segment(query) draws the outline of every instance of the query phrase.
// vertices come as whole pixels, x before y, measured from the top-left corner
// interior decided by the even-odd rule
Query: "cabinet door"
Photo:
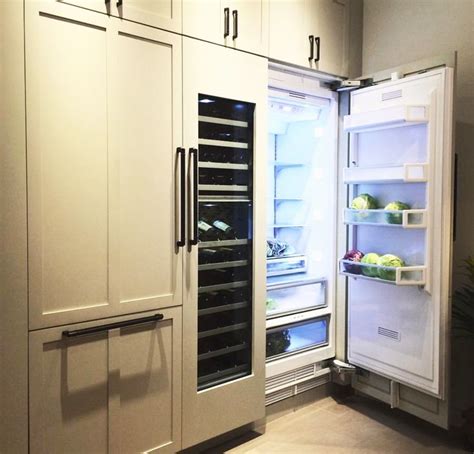
[[[181,145],[181,36],[137,24],[113,19],[113,50],[109,68],[109,146],[110,164],[109,168],[110,186],[110,274],[113,297],[118,313],[127,313],[182,304],[182,251],[176,249],[177,227],[177,189],[176,149]]]
[[[190,222],[192,240],[186,259],[186,291],[183,323],[185,335],[183,370],[183,446],[188,447],[258,419],[264,415],[265,309],[261,303],[265,298],[265,253],[264,220],[265,155],[259,151],[266,149],[267,59],[185,38],[183,46],[184,76],[184,126],[186,147],[194,148],[190,164],[192,180],[197,183],[197,192],[191,191],[192,218]],[[252,73],[252,83],[241,84],[242,79]],[[211,66],[217,70],[208,71]]]
[[[348,37],[349,29],[349,0],[309,0],[307,16],[309,22],[307,26],[308,35],[314,34],[315,39],[319,39],[319,44],[315,44],[315,59],[312,64],[312,68],[328,73],[338,75],[346,75],[348,71],[349,49]]]
[[[39,454],[69,453],[85,454],[148,452],[159,453],[174,453],[180,450],[181,370],[181,308],[162,310],[163,320],[108,329],[75,337],[66,337],[62,331],[68,331],[104,327],[96,322],[38,331],[30,333],[30,451]],[[157,313],[153,312],[107,320],[107,323],[135,322],[140,319]]]
[[[182,6],[183,10],[183,34],[215,43],[224,45],[226,41],[224,37],[224,8],[228,7],[228,0],[183,0]]]
[[[180,145],[181,125],[181,41],[180,36],[59,3],[27,3],[27,78],[29,237],[30,265],[29,269],[30,325],[32,329],[107,317],[181,304],[182,298],[182,252],[176,249],[176,147]]]
[[[309,64],[310,47],[308,37],[305,30],[306,22],[306,0],[271,0],[269,7],[269,57],[273,59],[298,65],[305,66]]]
[[[27,2],[25,11],[26,31],[26,58],[28,197],[29,287],[30,321],[32,328],[78,320],[82,317],[104,316],[111,303],[108,275],[108,210],[107,65],[110,44],[109,35],[110,22],[106,16],[66,5],[43,2]]]
[[[230,5],[230,36],[226,44],[230,47],[255,53],[261,55],[268,55],[268,0],[231,0]]]
[[[128,20],[176,32],[181,32],[181,1],[179,0],[113,0],[56,0],[61,2],[85,8]]]

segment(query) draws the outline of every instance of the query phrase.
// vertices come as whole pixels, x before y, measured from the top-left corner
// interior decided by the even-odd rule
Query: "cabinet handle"
[[[314,57],[314,35],[309,35],[310,51],[310,57],[309,55],[308,59],[310,62]]]
[[[230,10],[227,6],[225,9],[224,7],[224,38],[228,37],[230,33],[230,23],[229,25],[230,17]]]
[[[179,195],[179,203],[180,207],[179,211],[180,221],[180,229],[179,238],[176,244],[178,248],[185,246],[186,214],[185,199],[186,201],[185,188],[185,153],[186,153],[184,148],[179,147],[177,150],[177,158],[179,161],[180,172]]]
[[[235,40],[238,36],[238,12],[237,10],[233,10],[232,12],[233,18],[233,34],[232,39]]]
[[[69,330],[63,331],[62,335],[69,338],[82,336],[87,335],[95,334],[101,332],[108,331],[114,329],[126,327],[140,324],[157,322],[164,318],[163,314],[158,313],[154,315],[130,320],[119,322],[87,328],[75,330]]]
[[[316,45],[316,56],[314,60],[315,62],[319,62],[320,60],[320,37],[316,37],[314,40]]]
[[[193,246],[198,244],[198,149],[194,148],[190,148],[190,158],[192,155],[193,169],[192,178],[193,182],[192,187],[192,194],[191,198],[192,202],[192,211],[193,215],[192,226],[192,235],[190,241],[190,245]]]

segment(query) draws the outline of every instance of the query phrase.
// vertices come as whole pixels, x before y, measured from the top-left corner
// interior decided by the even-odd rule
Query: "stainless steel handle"
[[[315,37],[314,40],[316,47],[316,56],[314,59],[315,62],[319,62],[320,60],[320,37]]]
[[[224,38],[226,38],[229,36],[230,32],[230,10],[227,6],[225,9],[224,7]]]
[[[309,38],[310,48],[310,54],[308,58],[309,61],[313,60],[314,56],[314,35],[309,35],[308,40]]]
[[[238,12],[237,10],[233,10],[232,12],[233,18],[233,34],[232,39],[234,40],[238,38]]]

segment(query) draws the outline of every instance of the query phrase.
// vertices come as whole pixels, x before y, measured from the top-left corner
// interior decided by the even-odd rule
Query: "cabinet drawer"
[[[87,323],[37,331],[30,334],[30,451],[36,453],[70,453],[145,452],[168,453],[176,452],[180,449],[181,369],[181,308],[174,308],[122,317],[118,317],[97,323]],[[158,313],[164,315],[160,321],[137,322]],[[120,328],[109,325],[123,322],[133,323]],[[75,336],[78,330],[89,329],[89,333]],[[74,336],[68,338],[65,334],[66,330]]]

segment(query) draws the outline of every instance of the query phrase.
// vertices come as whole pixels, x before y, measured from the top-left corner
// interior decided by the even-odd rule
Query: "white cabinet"
[[[269,58],[298,65],[337,75],[347,75],[349,70],[349,30],[350,4],[349,0],[270,0],[269,49]]]
[[[215,43],[261,55],[267,55],[268,47],[268,0],[183,0],[183,34]]]
[[[74,5],[135,22],[176,32],[181,32],[181,0],[78,0],[56,0],[61,2]]]
[[[69,453],[130,453],[135,452],[174,453],[180,450],[181,390],[179,385],[181,378],[181,308],[173,308],[103,321],[37,331],[30,334],[30,451],[38,454]],[[145,321],[144,317],[152,317],[159,314],[164,317],[160,320]]]
[[[176,147],[181,143],[181,38],[176,35],[59,3],[33,3],[26,3],[26,63],[28,164],[29,278],[30,328],[34,329],[177,305],[182,301],[182,252],[176,249]]]

